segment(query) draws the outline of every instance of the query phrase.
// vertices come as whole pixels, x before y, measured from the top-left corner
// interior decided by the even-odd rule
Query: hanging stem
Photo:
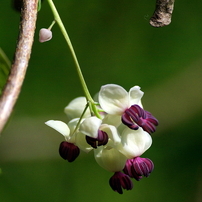
[[[73,47],[69,37],[65,28],[57,10],[52,0],[47,0],[53,13],[55,21],[57,22],[60,29],[68,45],[74,61],[76,66],[76,68],[81,84],[86,97],[88,101],[94,103],[94,102],[89,92],[83,76],[81,70],[79,63],[77,58]]]
[[[56,22],[55,20],[54,20],[51,25],[50,25],[48,29],[51,30],[54,25]]]
[[[102,118],[101,117],[99,113],[99,109],[96,106],[96,104],[92,98],[89,92],[85,81],[79,64],[78,60],[76,55],[72,44],[65,28],[57,10],[52,0],[47,0],[49,4],[54,16],[54,20],[57,22],[60,29],[68,45],[74,61],[75,63],[76,68],[81,84],[85,95],[87,100],[87,103],[89,107],[91,112],[93,112],[98,118]]]

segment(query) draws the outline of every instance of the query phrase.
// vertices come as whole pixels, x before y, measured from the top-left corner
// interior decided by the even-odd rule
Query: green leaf
[[[10,70],[11,64],[10,60],[8,58],[2,49],[0,47],[0,95],[2,92],[2,90],[5,84]]]

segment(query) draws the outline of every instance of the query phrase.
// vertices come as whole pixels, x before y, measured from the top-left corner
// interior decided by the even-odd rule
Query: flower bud
[[[59,149],[59,153],[62,158],[70,162],[72,162],[78,157],[80,153],[80,149],[75,145],[71,143],[64,141],[62,142],[61,143]]]
[[[150,159],[146,158],[137,157],[133,159],[133,168],[134,170],[138,175],[148,177],[153,170],[154,169],[154,165],[152,161]]]
[[[115,172],[115,174],[110,178],[109,183],[112,189],[120,194],[123,194],[122,188],[127,190],[131,190],[133,188],[133,184],[129,176],[123,173],[119,172]]]
[[[52,39],[52,31],[48,29],[44,28],[42,28],[41,30],[40,28],[39,35],[39,42],[43,43],[44,42],[48,41]]]
[[[158,121],[150,112],[146,111],[140,107],[141,106],[135,104],[136,105],[132,105],[130,108],[126,109],[122,116],[122,123],[128,126],[129,128],[133,130],[136,130],[140,127],[138,126],[142,127],[143,130],[151,134],[151,133],[155,132],[156,128],[157,125],[158,127]]]
[[[132,159],[128,159],[123,170],[125,174],[129,175],[131,178],[135,178],[138,182],[143,176],[148,177],[153,170],[154,169],[154,165],[152,161],[151,160],[147,158],[136,157]]]

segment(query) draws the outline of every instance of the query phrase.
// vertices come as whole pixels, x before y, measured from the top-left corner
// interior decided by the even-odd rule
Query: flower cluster
[[[113,190],[121,194],[123,193],[123,189],[130,190],[134,187],[131,178],[135,178],[138,182],[143,176],[148,177],[154,168],[154,164],[150,159],[140,157],[145,151],[149,149],[152,143],[151,133],[155,132],[158,121],[150,112],[144,110],[141,101],[143,94],[139,86],[133,86],[128,93],[125,89],[118,85],[113,84],[109,84],[101,87],[101,88],[98,94],[98,105],[96,105],[99,109],[100,117],[93,115],[89,108],[86,108],[87,103],[85,97],[80,97],[75,99],[65,108],[65,112],[70,120],[68,124],[61,121],[51,120],[46,122],[46,124],[56,130],[64,136],[65,140],[60,144],[59,151],[62,158],[71,162],[75,160],[78,157],[81,150],[87,153],[93,150],[96,162],[103,168],[114,173],[108,182]]]

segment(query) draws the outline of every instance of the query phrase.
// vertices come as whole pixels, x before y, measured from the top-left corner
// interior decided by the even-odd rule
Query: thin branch
[[[156,8],[153,15],[150,20],[150,25],[152,25],[154,27],[162,27],[170,24],[171,23],[172,13],[174,8],[174,4],[175,0],[156,0]]]
[[[4,90],[0,99],[0,133],[1,133],[6,123],[12,112],[14,106],[18,98],[25,76],[28,64],[30,57],[33,41],[34,35],[37,16],[37,8],[38,0],[23,0],[22,17],[21,23],[20,26],[20,32],[14,59],[10,74],[6,84]]]

